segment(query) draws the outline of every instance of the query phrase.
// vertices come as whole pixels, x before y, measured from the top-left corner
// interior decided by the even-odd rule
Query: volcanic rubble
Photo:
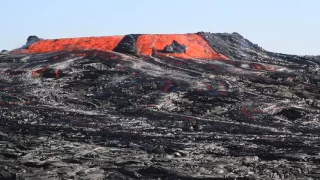
[[[216,52],[228,58],[224,59],[205,59],[182,56],[190,50],[192,45],[180,43],[179,39],[169,42],[160,49],[152,49],[152,55],[141,54],[136,43],[140,35],[126,35],[112,52],[96,49],[78,49],[44,52],[24,52],[34,44],[44,41],[34,36],[28,39],[33,43],[28,43],[20,49],[12,51],[3,51],[0,56],[0,179],[189,179],[320,179],[320,56],[298,56],[269,52],[252,43],[237,33],[196,33]]]

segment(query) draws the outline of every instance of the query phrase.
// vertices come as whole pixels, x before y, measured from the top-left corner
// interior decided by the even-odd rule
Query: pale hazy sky
[[[132,33],[183,33],[203,31],[218,32],[238,32],[248,39],[268,50],[282,53],[320,55],[320,0],[315,0],[51,0],[0,0],[0,49],[12,49],[23,45],[29,35],[36,35],[43,38],[55,38],[68,37],[91,36],[118,35]]]

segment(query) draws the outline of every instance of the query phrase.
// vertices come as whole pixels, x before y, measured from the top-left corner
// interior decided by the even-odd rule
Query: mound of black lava
[[[139,53],[140,46],[136,45],[140,35],[130,35],[125,37],[113,51],[105,51],[94,49],[78,49],[41,53],[1,52],[0,58],[0,179],[302,179],[320,179],[320,67],[320,57],[287,55],[269,52],[247,40],[237,33],[225,34],[198,33],[213,50],[227,57],[225,60],[192,58],[183,55],[193,52],[192,46],[177,39],[168,41],[167,45],[155,51],[149,56]],[[41,42],[38,37],[33,43]]]

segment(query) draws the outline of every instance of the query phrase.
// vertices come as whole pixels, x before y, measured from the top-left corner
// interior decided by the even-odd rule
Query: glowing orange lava
[[[147,56],[151,56],[154,52],[161,55],[166,56],[170,56],[183,59],[193,59],[191,58],[206,59],[225,60],[229,58],[222,54],[218,53],[213,49],[210,46],[200,35],[196,34],[170,34],[164,35],[140,35],[137,40],[136,45],[138,51],[138,55]],[[33,44],[27,49],[22,51],[24,53],[43,53],[64,51],[83,50],[89,50],[112,51],[116,47],[125,36],[106,36],[104,37],[94,37],[72,38],[57,39],[47,40],[41,40]],[[181,44],[185,45],[187,49],[185,53],[161,53],[160,51],[164,49],[166,46],[171,44],[174,40]]]
[[[112,51],[119,43],[122,40],[123,36],[107,36],[105,37],[93,37],[73,38],[69,38],[53,40],[42,40],[35,43],[31,45],[28,49],[23,52],[28,53],[37,53],[56,52],[68,50],[91,50],[96,49],[94,50],[108,51]]]
[[[160,50],[164,49],[166,45],[170,45],[174,40],[181,44],[187,46],[187,50],[186,53],[180,54],[175,53],[171,54],[166,54],[174,57],[186,59],[191,58],[225,60],[229,58],[224,55],[220,54],[214,51],[204,39],[200,35],[194,34],[170,34],[166,35],[143,35],[139,36],[136,44],[139,54],[144,55],[152,55],[153,50]],[[163,54],[165,53],[160,53]]]

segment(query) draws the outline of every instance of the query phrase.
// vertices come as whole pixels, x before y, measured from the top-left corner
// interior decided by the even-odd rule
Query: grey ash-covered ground
[[[3,52],[0,57],[0,179],[189,179],[320,179],[320,76],[319,72],[320,58],[313,56],[296,56],[268,52],[250,42],[237,33],[229,34],[220,34],[200,33],[215,50],[228,56],[231,60],[224,61],[191,59],[185,60],[160,56],[144,57],[116,52],[86,51],[63,52],[39,54],[20,54]],[[178,48],[167,48],[171,51]],[[47,68],[42,71],[36,71],[43,68]]]

